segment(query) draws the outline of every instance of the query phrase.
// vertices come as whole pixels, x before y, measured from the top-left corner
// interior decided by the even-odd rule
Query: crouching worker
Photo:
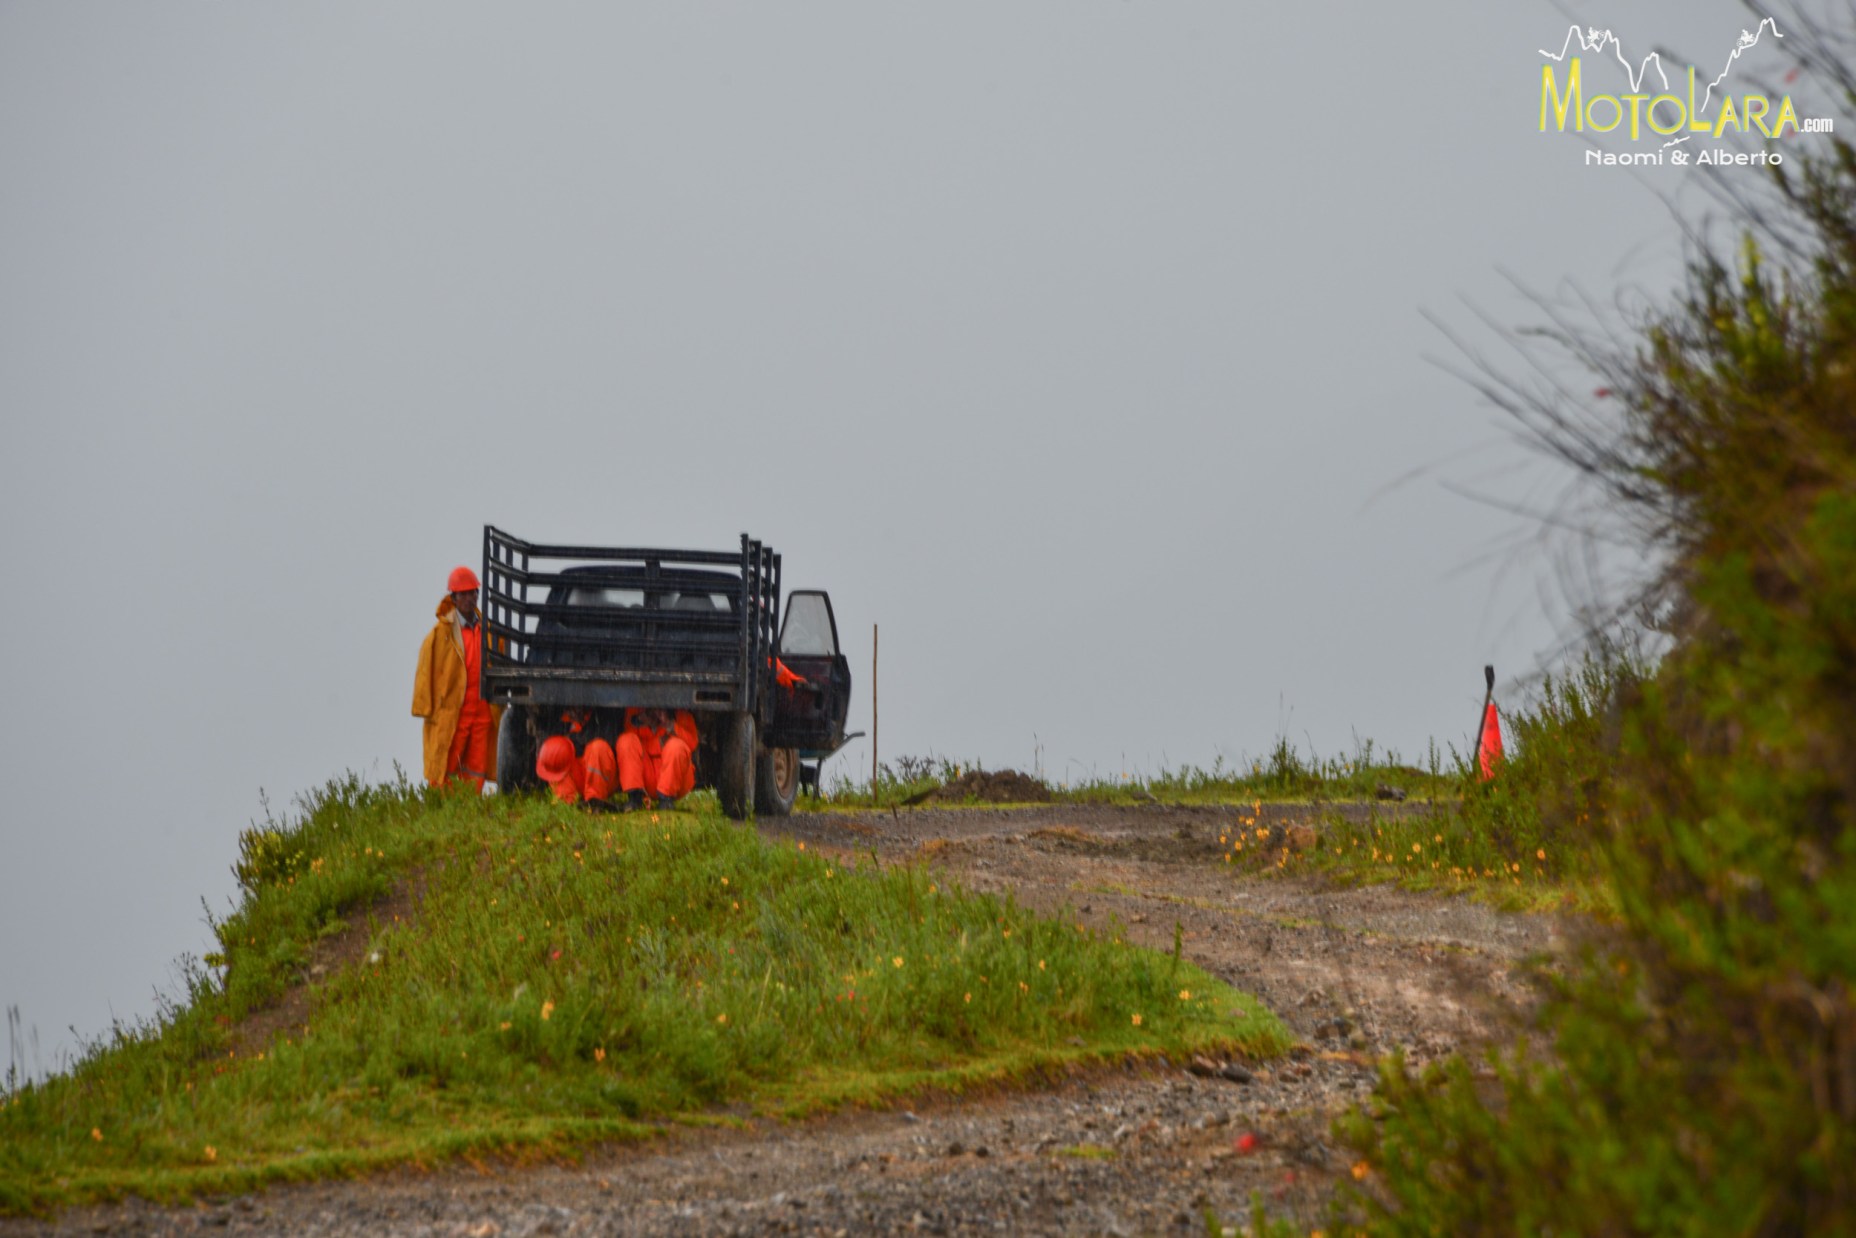
[[[555,735],[544,741],[537,756],[536,771],[538,777],[550,786],[556,798],[566,803],[579,803],[593,811],[611,811],[610,796],[618,784],[618,769],[613,747],[602,739],[588,740],[584,752],[576,753],[572,739],[563,735]]]
[[[629,809],[643,808],[647,795],[654,795],[657,808],[668,809],[693,790],[695,782],[694,754],[700,740],[693,716],[688,711],[677,711],[673,719],[662,709],[634,709],[627,712],[626,727],[615,744],[619,786],[626,793]]]

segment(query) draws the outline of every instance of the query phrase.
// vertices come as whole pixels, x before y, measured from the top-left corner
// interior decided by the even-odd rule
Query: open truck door
[[[768,747],[792,749],[804,760],[819,762],[842,747],[851,694],[851,676],[847,659],[842,654],[829,595],[825,591],[803,590],[791,592],[776,648],[781,662],[806,681],[791,687],[776,688],[773,722],[767,741]]]

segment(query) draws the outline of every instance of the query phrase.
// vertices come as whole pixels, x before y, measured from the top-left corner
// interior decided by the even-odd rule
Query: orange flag
[[[1480,775],[1483,782],[1495,778],[1496,768],[1504,757],[1498,710],[1492,701],[1486,705],[1484,723],[1482,728],[1479,752]]]

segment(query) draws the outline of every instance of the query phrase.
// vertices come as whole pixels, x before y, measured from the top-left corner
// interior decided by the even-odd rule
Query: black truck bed
[[[762,714],[780,606],[780,555],[743,533],[739,552],[595,547],[529,543],[488,525],[484,533],[481,609],[487,627],[481,686],[485,700],[502,705],[595,708],[639,706]]]

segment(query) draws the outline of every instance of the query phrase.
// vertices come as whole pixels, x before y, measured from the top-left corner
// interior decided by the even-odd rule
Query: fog
[[[1530,296],[1661,294],[1681,269],[1676,209],[1706,213],[1688,170],[1585,167],[1587,135],[1539,131],[1541,64],[1574,22],[1614,29],[1634,58],[1661,44],[1712,64],[1754,20],[1734,4],[1256,6],[1080,0],[908,5],[792,0],[786,4],[0,5],[0,505],[10,543],[0,822],[0,999],[39,1032],[42,1068],[118,1020],[147,1017],[177,955],[211,948],[202,904],[226,910],[239,830],[349,769],[376,780],[419,768],[419,724],[408,714],[414,659],[451,565],[477,562],[485,522],[532,540],[729,548],[745,530],[783,553],[787,586],[829,588],[858,686],[850,728],[868,730],[871,629],[881,625],[881,756],[938,754],[1070,780],[1255,759],[1283,735],[1307,754],[1466,745],[1490,662],[1510,699],[1569,634],[1567,579],[1523,507],[1551,504],[1565,483],[1453,372],[1468,361],[1437,323],[1500,359],[1503,329],[1541,321]],[[1733,72],[1775,75],[1788,64],[1768,37]],[[1618,63],[1587,52],[1588,90],[1622,91]],[[867,738],[827,765],[825,780],[868,773]]]

